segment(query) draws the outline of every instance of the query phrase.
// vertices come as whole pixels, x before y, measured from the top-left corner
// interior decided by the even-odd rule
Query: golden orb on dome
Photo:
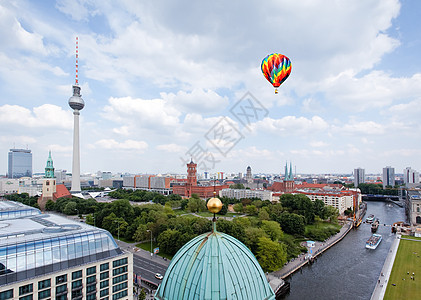
[[[215,197],[214,197],[210,199],[209,199],[207,203],[207,207],[209,211],[213,213],[217,213],[222,209],[223,205],[220,199]]]

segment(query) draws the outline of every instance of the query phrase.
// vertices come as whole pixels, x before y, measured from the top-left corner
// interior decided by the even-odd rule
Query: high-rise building
[[[410,167],[408,167],[403,170],[404,179],[404,183],[407,187],[411,187],[420,183],[419,176],[419,172],[418,172]]]
[[[357,187],[362,183],[365,183],[365,169],[361,168],[358,168],[354,169],[354,186]]]
[[[79,118],[80,112],[84,107],[84,101],[81,97],[80,93],[81,89],[78,83],[78,38],[76,38],[76,76],[75,85],[73,85],[73,96],[69,100],[69,106],[73,109],[74,121],[73,147],[73,157],[72,172],[72,176],[71,193],[77,193],[81,191],[80,182],[80,157],[79,134]]]
[[[31,150],[25,149],[10,149],[10,151],[8,154],[8,178],[32,177],[32,155]]]
[[[2,230],[0,234],[0,299],[133,299],[133,254],[120,249],[116,242],[108,231],[52,214],[41,214],[39,210],[19,203],[8,201],[2,201],[0,208],[0,226]]]
[[[247,183],[252,183],[253,181],[252,175],[251,168],[249,165],[246,170],[246,177]]]
[[[387,167],[383,168],[383,177],[382,175],[383,188],[387,188],[385,187],[390,186],[394,187],[395,185],[395,169],[389,166],[385,166]]]

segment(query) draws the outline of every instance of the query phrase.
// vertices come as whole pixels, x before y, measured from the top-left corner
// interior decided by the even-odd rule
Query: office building
[[[40,214],[39,210],[12,201],[0,201],[0,299],[133,299],[133,254],[121,250],[109,232],[83,223],[79,223],[57,215]]]
[[[272,201],[273,199],[273,192],[268,190],[262,190],[240,189],[236,189],[226,188],[228,189],[223,189],[219,191],[219,196],[222,197],[234,198],[239,200],[241,199],[245,199],[258,198],[264,201],[265,200]]]
[[[383,184],[383,188],[385,188],[388,186],[394,187],[395,185],[395,169],[389,166],[388,166],[384,168],[383,169],[382,180]]]
[[[410,167],[408,167],[403,170],[404,179],[404,183],[406,187],[410,187],[411,188],[416,186],[419,185],[420,181],[419,180],[419,173],[415,170]]]
[[[413,190],[411,189],[407,191],[405,202],[405,209],[406,215],[411,225],[417,226],[421,225],[421,191],[417,189],[418,190]]]
[[[358,168],[354,169],[354,186],[357,187],[362,183],[365,183],[365,169],[361,168]]]
[[[8,178],[32,177],[32,155],[31,150],[25,149],[10,149],[8,156]]]

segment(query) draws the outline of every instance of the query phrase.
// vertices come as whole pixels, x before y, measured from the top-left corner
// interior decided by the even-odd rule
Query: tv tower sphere
[[[73,87],[73,96],[69,98],[69,106],[74,110],[81,110],[83,109],[85,105],[84,101],[81,97],[80,92],[81,88],[79,86],[75,85]]]

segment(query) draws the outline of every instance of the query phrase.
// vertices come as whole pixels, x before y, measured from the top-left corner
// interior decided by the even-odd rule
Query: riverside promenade
[[[348,221],[341,229],[338,233],[323,242],[315,242],[315,247],[312,248],[313,254],[312,258],[315,258],[322,253],[334,245],[345,237],[348,232],[352,229],[353,225],[351,221]],[[302,254],[298,257],[290,261],[280,270],[270,273],[275,277],[284,279],[305,265],[309,263],[309,261],[306,257],[306,254]]]
[[[399,245],[401,239],[401,235],[397,235],[390,248],[390,250],[384,264],[380,275],[370,300],[379,300],[383,299],[386,291],[387,285],[391,272],[394,262]]]

